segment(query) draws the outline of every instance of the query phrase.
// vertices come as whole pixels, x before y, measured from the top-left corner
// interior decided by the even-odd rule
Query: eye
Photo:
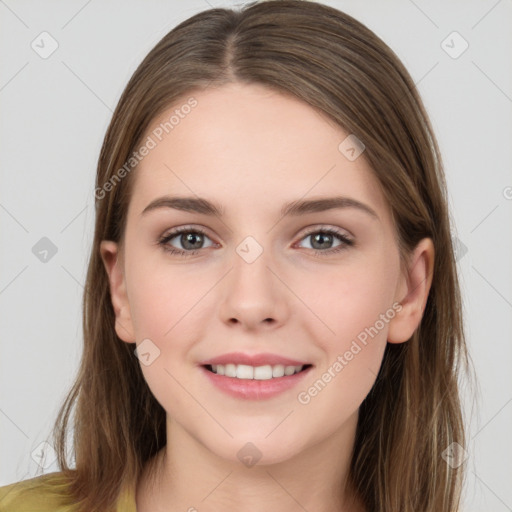
[[[318,229],[311,231],[304,236],[302,240],[310,239],[311,241],[308,248],[312,249],[316,255],[322,256],[326,255],[330,255],[346,249],[346,248],[354,245],[354,241],[344,234],[333,228],[324,228]],[[337,240],[339,241],[338,245],[331,245]]]
[[[159,239],[158,244],[162,246],[164,250],[176,255],[187,256],[197,254],[198,250],[203,249],[203,246],[205,239],[211,240],[204,231],[198,228],[183,227],[177,228]],[[179,244],[181,247],[176,248],[170,241],[176,239],[175,243]]]
[[[163,236],[158,240],[158,244],[166,251],[172,254],[185,257],[195,255],[202,249],[216,245],[207,235],[202,229],[184,226],[173,230]],[[328,256],[346,249],[354,245],[354,241],[343,233],[333,228],[319,228],[310,231],[300,240],[305,240],[310,239],[309,247],[315,256]],[[205,240],[209,240],[211,244],[204,246]],[[337,240],[338,244],[333,246]]]

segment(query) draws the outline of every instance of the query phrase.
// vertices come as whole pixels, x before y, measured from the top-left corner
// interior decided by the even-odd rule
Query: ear
[[[393,343],[401,343],[409,340],[421,321],[428,297],[433,277],[434,259],[435,253],[433,243],[430,238],[425,238],[420,241],[414,250],[410,258],[406,275],[402,275],[399,285],[397,287],[397,293],[394,299],[401,304],[402,308],[389,323],[388,338],[388,342]]]
[[[115,324],[115,329],[117,334],[120,339],[131,344],[135,342],[135,337],[128,299],[126,291],[126,286],[123,268],[123,263],[117,242],[103,240],[100,244],[100,254],[104,264],[109,279],[111,299],[116,319]]]

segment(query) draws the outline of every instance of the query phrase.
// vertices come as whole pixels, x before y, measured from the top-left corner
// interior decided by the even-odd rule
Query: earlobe
[[[401,304],[402,308],[389,323],[388,338],[388,342],[393,343],[402,343],[409,340],[421,322],[432,283],[435,253],[433,243],[430,238],[425,238],[420,241],[411,255],[408,271],[406,276],[402,276],[402,286],[398,287],[398,296],[394,299]]]
[[[115,325],[115,329],[118,336],[121,340],[130,343],[134,343],[135,339],[133,326],[127,294],[122,262],[120,260],[120,253],[118,243],[105,240],[100,243],[100,254],[108,276],[111,299],[116,320]]]

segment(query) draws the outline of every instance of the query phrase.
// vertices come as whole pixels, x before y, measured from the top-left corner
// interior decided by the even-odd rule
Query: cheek
[[[366,261],[351,265],[342,266],[336,271],[331,270],[310,274],[306,279],[305,284],[300,296],[307,297],[305,301],[308,307],[316,314],[317,332],[322,333],[323,337],[335,343],[340,343],[344,345],[346,341],[356,337],[359,333],[372,326],[392,307],[397,275],[396,266],[387,264],[378,259],[372,262]],[[324,322],[324,328],[320,330],[319,318]],[[384,332],[387,333],[387,322]],[[381,322],[377,325],[382,329]]]
[[[150,364],[144,365],[141,358],[141,369],[152,394],[164,409],[179,421],[186,410],[188,421],[204,420],[200,408],[193,407],[190,397],[184,390],[193,389],[194,382],[192,373],[184,370],[184,363],[188,359],[190,347],[196,339],[201,338],[199,330],[203,322],[197,322],[197,316],[201,309],[201,299],[208,290],[207,281],[199,279],[183,268],[177,269],[161,264],[157,265],[145,263],[141,257],[132,267],[130,279],[131,291],[129,299],[130,303],[130,311],[138,345],[145,339],[151,340],[150,351],[152,355]]]
[[[130,311],[137,339],[146,338],[154,339],[156,344],[160,344],[173,337],[186,325],[191,325],[190,318],[196,316],[200,310],[200,303],[208,289],[207,285],[211,280],[189,271],[184,267],[174,268],[164,265],[154,265],[148,264],[141,258],[140,263],[133,266],[130,278],[130,291],[129,295]]]
[[[388,322],[396,315],[392,305],[394,288],[393,273],[382,272],[381,266],[377,265],[373,267],[351,268],[349,272],[340,272],[333,281],[333,275],[318,278],[313,309],[329,329],[313,317],[307,323],[308,335],[323,352],[324,356],[316,374],[298,390],[297,399],[303,413],[307,415],[310,421],[334,432],[350,416],[356,412],[374,384],[380,368],[387,343]]]
[[[316,315],[307,315],[308,320],[305,324],[309,337],[325,353],[319,373],[326,372],[312,393],[317,393],[325,387],[330,389],[322,392],[322,397],[318,401],[318,405],[339,402],[344,404],[338,410],[340,414],[358,407],[371,388],[379,371],[387,341],[389,322],[396,314],[393,304],[394,294],[398,272],[398,260],[391,254],[388,258],[376,257],[341,266],[336,270],[318,274],[308,279],[307,284],[302,293],[310,289],[308,305]]]

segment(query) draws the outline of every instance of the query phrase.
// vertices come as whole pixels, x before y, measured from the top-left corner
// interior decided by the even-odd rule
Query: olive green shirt
[[[62,494],[65,494],[67,484],[62,476],[63,472],[54,472],[0,487],[0,512],[76,512],[76,505],[66,503],[63,499]],[[136,512],[135,489],[125,487],[120,494],[114,510],[117,512]]]

